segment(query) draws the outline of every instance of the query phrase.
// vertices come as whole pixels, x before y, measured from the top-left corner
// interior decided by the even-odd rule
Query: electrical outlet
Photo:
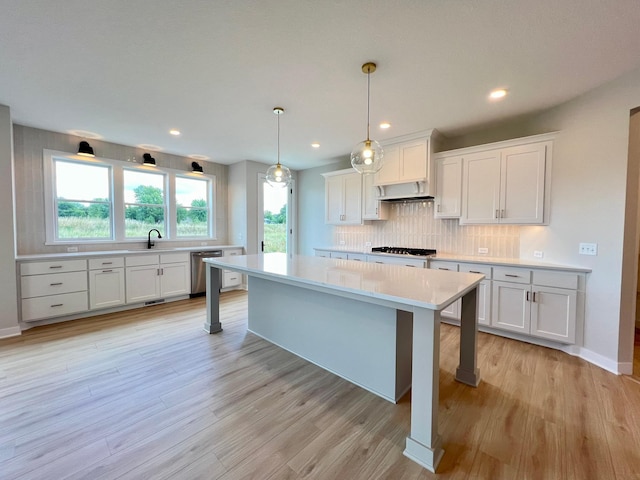
[[[345,241],[344,240],[340,240],[339,243],[341,245],[345,245]]]
[[[542,259],[544,255],[542,251],[534,251],[533,254],[534,257],[537,258]]]
[[[365,246],[368,247],[369,247],[373,244],[372,243],[368,241],[369,242],[365,242]]]
[[[488,254],[489,250],[487,247],[479,247],[478,249],[478,253],[481,254]]]
[[[589,255],[596,256],[597,254],[597,243],[580,243],[579,246],[579,254],[584,255]]]
[[[200,245],[203,246],[207,246],[207,242],[201,242]]]
[[[67,247],[67,252],[78,252],[78,247],[76,246],[72,246],[74,247]]]

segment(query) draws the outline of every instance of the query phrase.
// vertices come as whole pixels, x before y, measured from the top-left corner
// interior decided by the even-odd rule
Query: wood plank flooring
[[[396,406],[246,332],[246,292],[229,292],[222,295],[223,333],[209,336],[202,329],[205,317],[203,298],[144,308],[29,330],[20,337],[0,341],[0,479],[206,479],[211,480],[262,479],[395,479],[640,479],[640,377],[617,376],[561,352],[485,334],[479,337],[479,364],[483,381],[477,390],[453,381],[458,359],[458,329],[442,324],[440,400],[440,428],[446,453],[436,476],[401,455],[409,428],[410,394]]]

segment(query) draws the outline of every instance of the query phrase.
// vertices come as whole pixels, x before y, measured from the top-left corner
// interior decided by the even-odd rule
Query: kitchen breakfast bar
[[[263,338],[304,358],[394,403],[411,388],[411,424],[404,454],[434,473],[444,452],[438,430],[440,311],[462,297],[462,309],[460,335],[460,362],[456,372],[456,380],[475,387],[481,381],[477,364],[477,287],[484,275],[316,257],[275,253],[204,259],[207,266],[206,331],[210,333],[222,332],[222,326],[219,309],[220,270],[234,270],[248,276],[248,330]]]

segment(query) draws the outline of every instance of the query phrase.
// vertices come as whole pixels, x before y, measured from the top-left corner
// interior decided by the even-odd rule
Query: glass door
[[[293,183],[285,188],[279,188],[273,187],[266,182],[264,174],[259,174],[258,209],[258,251],[265,253],[279,252],[284,253],[292,253],[293,238],[292,209]]]

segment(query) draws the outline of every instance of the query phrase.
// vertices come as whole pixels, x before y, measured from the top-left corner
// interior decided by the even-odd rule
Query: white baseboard
[[[22,335],[21,334],[21,330],[19,326],[14,326],[16,327],[12,327],[0,329],[0,338],[5,338]]]
[[[595,365],[615,374],[631,374],[632,372],[633,365],[625,362],[618,362],[608,358],[580,346],[577,356]]]

